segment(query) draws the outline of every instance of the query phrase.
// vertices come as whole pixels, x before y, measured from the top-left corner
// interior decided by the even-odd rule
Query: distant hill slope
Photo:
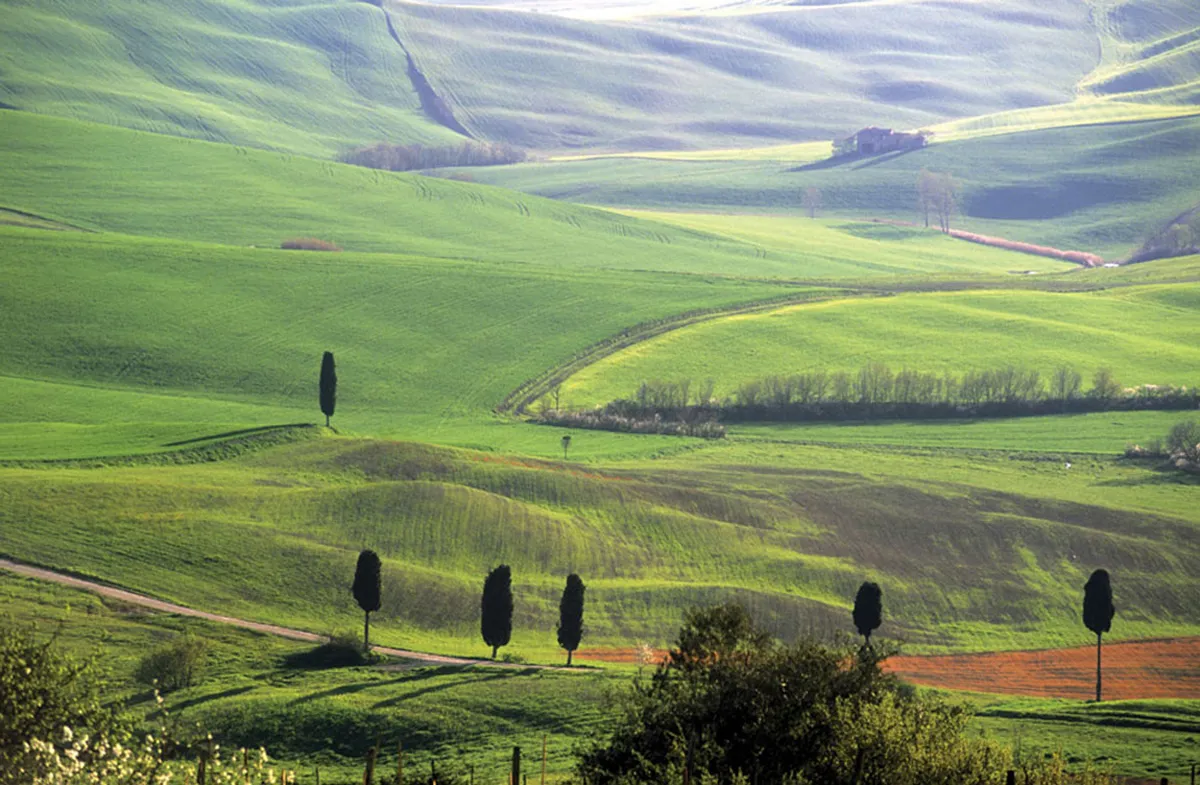
[[[545,150],[707,148],[821,139],[870,123],[909,127],[991,112],[1067,101],[1100,60],[1100,43],[1085,6],[1073,0],[1000,0],[984,3],[915,0],[762,7],[750,13],[585,21],[529,11],[356,0],[113,0],[103,3],[13,0],[0,15],[0,106],[221,142],[331,157],[347,147],[379,141],[441,143],[463,139],[451,129]]]
[[[348,0],[162,0],[115,0],[98,4],[56,0],[10,0],[0,14],[0,106],[177,135],[328,157],[352,145],[384,140],[429,143],[454,141],[462,138],[426,117],[409,72],[405,51],[389,36],[383,12],[369,5]]]
[[[1191,0],[1109,0],[1099,3],[1098,15],[1104,43],[1104,64],[1081,84],[1095,95],[1156,103],[1200,104],[1200,8]]]
[[[594,21],[499,8],[436,6],[384,0],[396,26],[416,58],[461,113],[467,126],[485,137],[545,149],[585,148],[638,149],[747,146],[782,140],[824,139],[869,123],[913,128],[951,118],[1071,100],[1077,83],[1100,62],[1099,41],[1084,4],[1070,0],[1051,1],[850,3],[777,7],[756,13]]]

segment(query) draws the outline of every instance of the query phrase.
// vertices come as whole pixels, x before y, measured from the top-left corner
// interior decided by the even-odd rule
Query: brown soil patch
[[[1042,697],[1053,697],[1085,700],[1095,696],[1096,654],[1094,645],[1071,648],[955,655],[900,656],[889,659],[884,668],[913,683],[948,689]],[[1103,645],[1103,697],[1111,700],[1165,698],[1200,699],[1200,637],[1119,642]]]

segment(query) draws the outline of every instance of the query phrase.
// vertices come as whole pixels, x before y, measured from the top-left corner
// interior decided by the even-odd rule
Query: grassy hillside
[[[908,2],[899,13],[895,6],[861,3],[776,7],[759,13],[680,16],[598,21],[503,9],[450,7],[388,2],[397,28],[423,69],[448,96],[469,128],[486,137],[544,149],[640,150],[748,146],[784,141],[826,140],[867,124],[918,127],[951,118],[1070,100],[1076,83],[1099,62],[1098,40],[1082,4],[1060,0],[1050,3],[1007,0],[1001,3],[955,5],[953,14],[934,3]]]
[[[257,0],[200,0],[186,3],[125,0],[95,4],[19,1],[6,3],[0,26],[0,106],[213,141],[329,157],[353,145],[386,140],[444,143],[462,139],[424,116],[409,73],[405,51],[389,36],[383,13],[372,5],[344,0],[261,2]]]
[[[0,573],[0,594],[7,613],[19,623],[40,622],[43,637],[54,627],[57,645],[80,654],[101,651],[111,671],[112,695],[131,698],[130,712],[155,726],[154,706],[145,687],[131,680],[139,658],[151,649],[187,633],[205,640],[210,650],[204,681],[198,686],[167,695],[166,707],[184,728],[199,722],[228,751],[244,744],[265,744],[275,768],[297,769],[303,783],[319,765],[323,783],[360,783],[364,750],[379,737],[385,749],[380,769],[391,772],[395,764],[394,742],[404,743],[406,772],[425,772],[434,758],[441,776],[473,772],[478,782],[502,776],[514,743],[536,761],[543,734],[548,737],[548,780],[560,783],[571,770],[573,748],[606,729],[608,694],[628,687],[630,673],[610,669],[570,673],[423,668],[396,670],[391,666],[309,670],[288,666],[288,657],[307,651],[305,645],[199,621],[134,608],[80,592]],[[1174,775],[1187,770],[1189,729],[1195,724],[1196,701],[1117,701],[1090,707],[1059,700],[1018,699],[971,695],[966,700],[980,715],[975,724],[992,737],[1019,748],[1026,757],[1061,750],[1077,762],[1105,757],[1116,761],[1116,773],[1131,775]]]
[[[561,271],[535,266],[495,265],[372,254],[325,254],[232,248],[126,237],[4,229],[3,256],[7,283],[0,297],[5,314],[0,369],[9,404],[2,414],[8,458],[59,455],[64,443],[46,441],[34,423],[55,423],[64,442],[82,438],[66,455],[100,454],[187,439],[241,427],[317,420],[315,383],[321,351],[334,350],[340,369],[338,427],[356,432],[400,433],[469,444],[504,442],[512,424],[489,416],[489,410],[522,381],[630,325],[687,311],[804,292],[794,287],[691,276]]]
[[[1200,336],[1191,317],[1200,306],[1200,286],[1175,284],[1085,293],[999,292],[950,292],[849,299],[788,307],[764,313],[728,317],[674,331],[605,358],[572,377],[564,387],[564,396],[577,405],[603,403],[621,397],[632,397],[644,379],[714,379],[718,396],[730,395],[745,381],[812,370],[853,372],[868,362],[883,362],[893,367],[957,373],[1016,365],[1040,370],[1046,380],[1059,365],[1072,365],[1088,379],[1098,367],[1108,366],[1125,386],[1148,384],[1200,384]]]
[[[182,603],[318,631],[352,625],[359,618],[346,584],[359,548],[372,546],[384,559],[384,604],[377,621],[379,643],[482,656],[477,624],[479,583],[488,568],[505,562],[514,568],[517,602],[513,654],[544,661],[556,658],[553,631],[564,574],[576,570],[588,582],[588,645],[634,646],[638,641],[665,642],[685,607],[736,596],[785,637],[849,629],[849,603],[863,578],[879,579],[887,594],[885,636],[905,639],[914,650],[977,650],[1086,642],[1077,614],[1078,588],[1094,565],[1113,570],[1122,609],[1113,637],[1196,633],[1200,624],[1186,599],[1196,591],[1196,525],[1188,500],[1195,487],[1161,482],[1154,471],[1099,458],[1067,470],[1060,463],[978,456],[853,451],[775,444],[731,443],[673,457],[581,469],[575,466],[401,443],[318,438],[211,465],[78,469],[0,469],[0,553],[87,574]]]
[[[541,163],[494,169],[476,174],[479,179],[531,193],[583,203],[709,212],[800,213],[800,198],[807,187],[819,187],[828,214],[917,220],[915,184],[921,168],[952,174],[961,184],[961,227],[1024,241],[1091,251],[1115,258],[1129,252],[1154,228],[1195,204],[1194,182],[1200,171],[1200,118],[1188,118],[1034,131],[951,142],[908,153],[828,165],[795,166],[768,161],[690,161],[615,159]]]

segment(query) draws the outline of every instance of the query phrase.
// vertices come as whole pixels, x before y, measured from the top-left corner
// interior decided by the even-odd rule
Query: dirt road
[[[96,582],[0,558],[0,569],[28,577],[84,590],[131,604],[163,612],[198,618],[300,641],[321,642],[326,637],[314,633],[197,610]],[[513,663],[505,663],[445,656],[386,647],[374,646],[373,652],[412,661],[416,664],[451,665],[524,669],[548,667]]]

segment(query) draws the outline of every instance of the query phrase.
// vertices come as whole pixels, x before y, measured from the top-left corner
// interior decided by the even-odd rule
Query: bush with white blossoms
[[[222,757],[219,745],[213,744],[211,737],[196,761],[167,760],[164,753],[169,744],[165,736],[149,734],[138,740],[130,740],[126,743],[95,741],[83,734],[76,736],[70,728],[64,728],[59,743],[35,739],[24,743],[23,780],[31,785],[292,785],[295,776],[289,771],[276,772],[264,750],[249,751],[241,748],[227,758]]]

